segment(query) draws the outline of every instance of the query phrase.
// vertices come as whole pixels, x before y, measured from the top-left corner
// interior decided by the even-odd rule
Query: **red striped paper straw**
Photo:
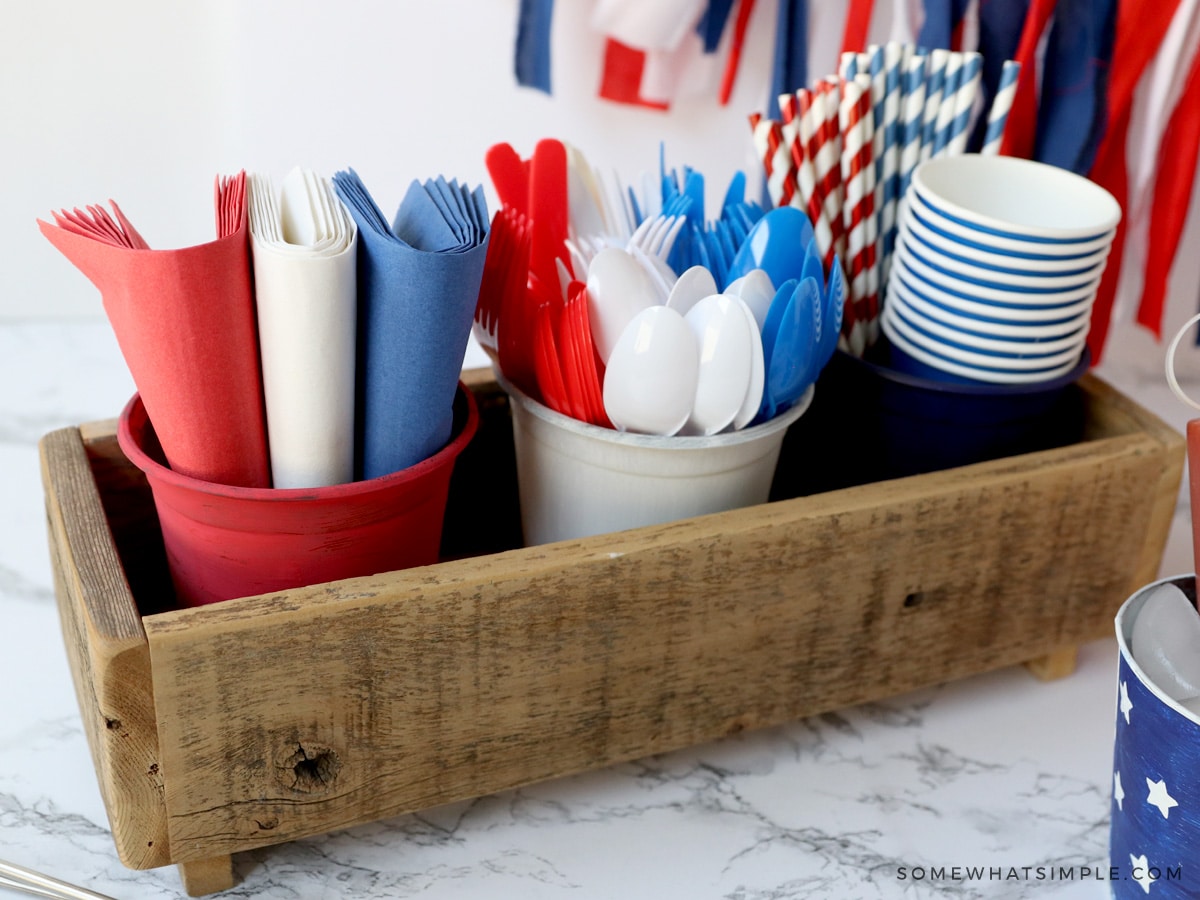
[[[750,116],[755,151],[763,163],[768,193],[774,206],[789,206],[796,191],[796,183],[789,149],[784,140],[781,125],[777,120],[765,118],[756,112]]]
[[[866,87],[857,80],[846,81],[842,87],[839,109],[840,129],[844,143],[841,159],[842,180],[844,188],[843,219],[847,235],[846,259],[849,294],[854,305],[856,324],[850,336],[850,351],[856,355],[861,355],[867,343],[868,336],[866,323],[872,319],[870,283],[870,273],[874,247],[868,236],[874,213],[874,196],[868,180],[868,171],[873,171],[872,140],[867,131],[867,120],[873,113],[870,98],[869,76],[865,76]]]
[[[819,83],[812,95],[813,114],[816,122],[815,143],[810,146],[816,172],[818,190],[824,199],[826,215],[833,229],[834,245],[837,253],[842,259],[846,260],[846,244],[843,209],[844,205],[841,162],[842,152],[842,139],[840,125],[840,90],[838,84],[826,80]]]
[[[879,220],[880,212],[878,184],[879,176],[875,153],[882,150],[875,141],[874,92],[873,75],[861,72],[854,80],[863,95],[859,103],[865,110],[860,119],[864,144],[858,154],[866,156],[863,163],[864,189],[870,201],[869,209],[865,213],[865,246],[867,270],[867,285],[868,325],[867,344],[872,345],[878,337],[880,298],[880,283]]]
[[[778,103],[780,110],[782,124],[786,126],[793,122],[797,114],[797,109],[796,98],[794,94],[786,93],[778,96]]]
[[[814,122],[812,112],[812,94],[806,89],[801,89],[794,95],[796,117],[785,128],[785,134],[792,128],[790,146],[797,179],[798,195],[801,201],[800,206],[806,211],[813,226],[818,249],[823,261],[826,277],[835,259],[835,252],[833,231],[824,207],[824,200],[817,188],[816,170],[809,149],[813,141]]]

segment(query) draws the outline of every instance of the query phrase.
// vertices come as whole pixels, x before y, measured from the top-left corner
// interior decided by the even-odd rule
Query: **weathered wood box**
[[[1069,672],[1077,644],[1112,633],[1113,615],[1133,589],[1155,579],[1183,473],[1183,437],[1091,375],[1078,385],[1088,424],[1082,442],[939,472],[776,501],[757,507],[549,546],[520,549],[507,400],[486,374],[474,373],[483,416],[479,435],[456,471],[442,564],[175,611],[149,489],[118,449],[111,420],[47,434],[41,447],[50,539],[62,624],[86,729],[119,855],[133,869],[179,863],[189,893],[212,892],[232,884],[229,854],[685,746],[999,667],[1041,659],[1043,675]]]

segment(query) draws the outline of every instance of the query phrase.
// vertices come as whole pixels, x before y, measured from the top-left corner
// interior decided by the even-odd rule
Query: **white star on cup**
[[[1130,859],[1134,874],[1134,880],[1138,882],[1143,889],[1145,893],[1149,894],[1151,882],[1157,880],[1150,872],[1150,867],[1148,863],[1146,855],[1136,857],[1131,854]]]
[[[1169,810],[1179,805],[1177,801],[1169,795],[1164,779],[1154,782],[1147,778],[1146,782],[1149,789],[1149,793],[1146,802],[1159,808],[1165,818],[1169,818]]]

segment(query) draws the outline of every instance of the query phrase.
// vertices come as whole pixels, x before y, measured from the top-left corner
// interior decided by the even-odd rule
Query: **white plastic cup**
[[[958,240],[921,222],[907,203],[900,218],[899,239],[914,240],[932,249],[958,257],[994,274],[996,270],[1022,275],[1051,276],[1088,269],[1106,261],[1112,245],[1108,243],[1089,253],[1067,256],[1029,258],[983,249],[985,245],[975,241]]]
[[[1081,297],[1059,304],[1043,306],[1009,304],[976,295],[970,298],[937,287],[906,268],[903,255],[898,249],[893,257],[889,283],[898,282],[911,293],[966,316],[1022,323],[1036,323],[1059,322],[1090,312],[1094,303],[1095,291],[1085,292]]]
[[[1102,269],[1091,279],[1068,289],[1049,292],[1033,292],[1028,289],[1012,285],[1006,288],[991,287],[976,283],[936,269],[914,248],[898,241],[893,258],[902,262],[906,271],[914,278],[932,287],[939,287],[960,295],[997,303],[1031,307],[1053,307],[1067,305],[1086,298],[1094,298],[1099,286]]]
[[[1016,237],[1006,237],[992,233],[982,232],[968,224],[948,218],[927,204],[917,192],[910,188],[902,202],[902,207],[919,216],[925,224],[939,233],[969,248],[1024,259],[1038,259],[1085,256],[1109,248],[1115,236],[1115,228],[1099,236],[1077,241],[1061,242],[1044,242]]]
[[[895,292],[886,306],[894,315],[917,328],[922,332],[942,341],[968,349],[974,349],[1011,356],[1018,356],[1034,354],[1045,355],[1068,350],[1079,350],[1086,341],[1088,331],[1086,324],[1065,335],[1042,339],[1008,339],[957,328],[910,306],[901,294]]]
[[[1086,336],[1082,336],[1066,347],[1047,353],[1035,344],[1024,344],[1014,353],[985,352],[986,348],[972,349],[958,341],[944,339],[934,333],[921,331],[911,322],[907,320],[891,305],[885,305],[884,318],[900,336],[910,343],[937,355],[965,365],[1004,371],[1023,372],[1040,371],[1066,365],[1073,365],[1079,358]]]
[[[1088,179],[1058,167],[1015,157],[966,154],[929,160],[913,171],[911,187],[928,205],[945,216],[974,229],[997,237],[1048,243],[1080,243],[1100,238],[1118,226],[1122,208],[1108,191]]]
[[[887,337],[893,349],[893,366],[914,375],[912,369],[897,362],[896,350],[931,371],[919,373],[922,377],[937,378],[933,371],[950,376],[949,380],[959,379],[1009,385],[1034,384],[1051,381],[1072,371],[1078,363],[1079,359],[1051,368],[1021,371],[977,367],[930,351],[911,342],[895,328],[892,318],[887,315],[885,305],[885,314],[881,318],[882,331]]]
[[[585,423],[553,411],[501,379],[511,403],[522,523],[526,546],[580,538],[760,504],[767,502],[786,429],[808,409],[814,392],[812,385],[794,406],[765,423],[747,429],[710,436],[653,436],[621,432]]]
[[[932,302],[913,293],[893,270],[888,286],[887,304],[900,306],[958,331],[1007,340],[1043,341],[1061,339],[1089,327],[1092,304],[1086,301],[1080,305],[1080,311],[1070,317],[1045,323],[1035,320],[998,320],[994,317],[979,315],[960,315],[951,307]],[[986,306],[974,305],[983,310],[989,310]]]

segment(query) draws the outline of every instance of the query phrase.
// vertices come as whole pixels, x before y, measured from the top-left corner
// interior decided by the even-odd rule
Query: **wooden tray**
[[[507,400],[485,372],[469,374],[483,413],[479,437],[459,463],[450,503],[442,564],[231,601],[200,609],[174,610],[157,524],[146,482],[119,451],[111,421],[55,431],[40,444],[50,540],[62,624],[82,713],[118,853],[132,869],[177,863],[193,896],[232,885],[230,854],[685,746],[1029,660],[1047,677],[1071,671],[1077,644],[1112,633],[1113,615],[1127,595],[1156,577],[1183,470],[1182,436],[1092,375],[1079,383],[1088,421],[1084,441],[1049,450],[572,542],[520,549]]]

